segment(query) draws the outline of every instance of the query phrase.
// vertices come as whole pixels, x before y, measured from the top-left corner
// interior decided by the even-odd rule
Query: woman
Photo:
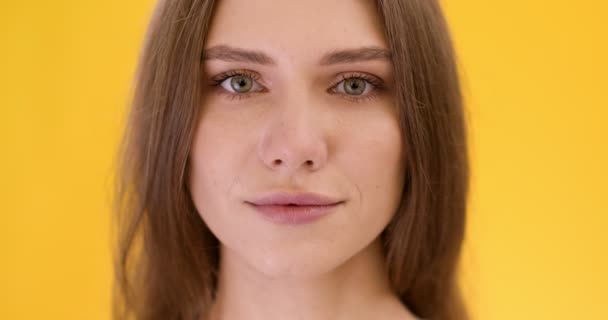
[[[133,105],[123,145],[116,206],[119,237],[117,252],[115,318],[228,320],[235,319],[466,319],[455,276],[465,224],[468,171],[464,120],[456,68],[446,25],[436,0],[367,1],[167,0],[159,2],[148,32],[139,68]]]

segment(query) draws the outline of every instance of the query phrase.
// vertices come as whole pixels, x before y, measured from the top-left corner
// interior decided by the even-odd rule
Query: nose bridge
[[[272,118],[265,127],[258,149],[258,153],[265,165],[274,170],[283,170],[296,171],[303,166],[311,170],[319,169],[325,162],[327,157],[327,144],[319,111],[314,104],[312,96],[304,85],[290,87],[282,96],[278,97],[270,113]]]

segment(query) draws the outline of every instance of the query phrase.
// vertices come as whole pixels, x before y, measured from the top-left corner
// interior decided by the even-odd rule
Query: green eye
[[[360,77],[351,76],[353,77],[345,78],[334,87],[334,92],[339,93],[350,96],[362,96],[367,95],[378,86],[369,82],[371,81]]]
[[[242,76],[235,76],[231,78],[230,84],[232,89],[236,92],[241,93],[245,93],[250,91],[253,85],[253,80],[250,78]]]
[[[344,80],[344,84],[343,84],[345,92],[350,95],[360,95],[364,93],[366,88],[366,81],[362,79],[354,78],[351,78]]]
[[[229,92],[237,94],[242,94],[261,91],[263,89],[251,76],[245,75],[233,75],[223,80],[220,84],[222,88]]]

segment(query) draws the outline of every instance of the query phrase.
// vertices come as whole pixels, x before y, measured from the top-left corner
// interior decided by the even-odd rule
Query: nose
[[[327,160],[328,147],[322,123],[322,116],[318,110],[312,110],[311,106],[304,103],[299,99],[300,103],[286,101],[283,108],[273,108],[277,111],[272,114],[272,118],[265,127],[258,145],[258,156],[267,167],[275,171],[281,171],[287,174],[294,174],[299,170],[316,171],[323,167]]]

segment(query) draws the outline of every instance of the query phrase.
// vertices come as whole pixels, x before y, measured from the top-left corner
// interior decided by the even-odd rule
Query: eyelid
[[[256,72],[251,70],[245,69],[233,69],[216,75],[212,77],[210,82],[210,86],[226,97],[230,100],[238,100],[250,97],[252,95],[258,94],[267,91],[266,87],[263,83],[262,77]],[[227,90],[222,85],[225,80],[237,76],[243,76],[251,78],[257,86],[261,88],[260,90],[243,93],[238,93]]]
[[[218,85],[228,78],[236,76],[245,76],[250,78],[259,84],[263,85],[262,77],[256,72],[246,69],[236,69],[230,70],[216,75],[211,78],[212,84]]]
[[[241,76],[230,76],[221,81],[222,82],[218,85],[228,92],[235,94],[242,94],[258,92],[262,92],[265,88],[262,86],[255,80],[250,77],[246,76],[245,77]],[[250,91],[242,93],[233,91],[231,79],[236,78],[234,77],[249,78],[252,82],[252,86],[250,90]]]
[[[338,95],[342,98],[354,103],[361,103],[373,100],[379,97],[382,92],[387,89],[385,82],[380,78],[371,74],[363,72],[346,72],[339,75],[340,79],[336,80],[332,86],[328,90],[328,92],[335,95]],[[370,91],[365,94],[357,96],[358,95],[350,95],[346,93],[337,91],[337,87],[341,84],[348,79],[354,79],[362,79],[371,86]]]
[[[330,88],[335,88],[339,84],[348,79],[353,79],[351,78],[359,79],[363,80],[372,85],[377,89],[384,89],[386,86],[383,80],[380,78],[364,72],[348,72],[338,75],[339,79],[334,81]]]
[[[365,72],[345,72],[338,75],[338,79],[334,80],[327,91],[329,93],[339,95],[353,102],[360,102],[373,99],[377,97],[380,91],[386,89],[385,82],[380,78]],[[234,69],[219,74],[211,78],[211,86],[219,89],[220,93],[226,96],[231,100],[238,99],[236,100],[247,98],[253,95],[268,91],[267,90],[259,73],[246,69]],[[221,84],[226,80],[235,76],[245,76],[250,78],[260,86],[262,90],[243,93],[237,93],[229,91],[223,88]],[[361,96],[350,95],[335,91],[336,87],[341,83],[348,79],[352,79],[352,78],[364,80],[373,87],[370,92]]]

